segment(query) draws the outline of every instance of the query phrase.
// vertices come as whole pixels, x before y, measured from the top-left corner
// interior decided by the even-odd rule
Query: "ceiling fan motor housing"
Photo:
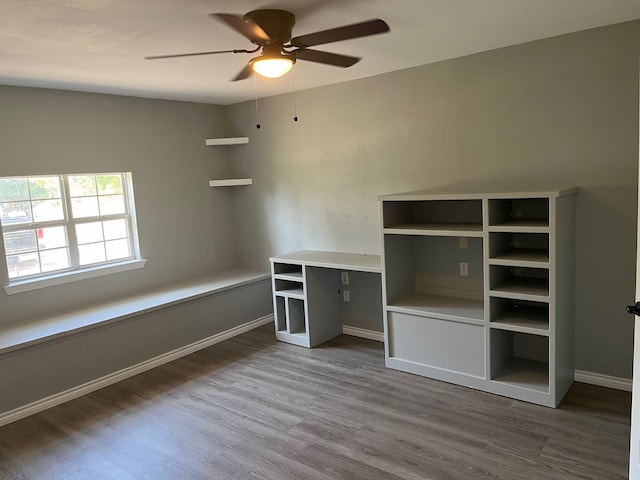
[[[275,45],[282,46],[291,40],[293,27],[295,24],[295,16],[291,13],[287,11],[275,9],[262,9],[252,11],[244,15],[244,18],[247,18],[258,24],[271,39],[263,43],[264,46]]]

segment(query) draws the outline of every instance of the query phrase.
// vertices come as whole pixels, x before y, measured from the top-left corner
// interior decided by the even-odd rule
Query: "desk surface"
[[[274,262],[290,263],[303,265],[354,271],[381,273],[381,257],[378,255],[360,254],[337,252],[309,250],[300,251],[272,257],[269,261]]]

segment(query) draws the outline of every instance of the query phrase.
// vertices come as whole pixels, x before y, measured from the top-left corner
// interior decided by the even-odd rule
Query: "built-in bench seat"
[[[7,326],[0,328],[0,355],[64,337],[162,309],[245,285],[264,280],[270,277],[269,273],[236,269],[217,273],[209,276],[171,285],[146,293],[105,303],[36,320]]]

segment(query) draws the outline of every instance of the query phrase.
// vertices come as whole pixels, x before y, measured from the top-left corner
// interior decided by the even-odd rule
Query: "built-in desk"
[[[320,344],[342,333],[343,329],[343,319],[347,310],[345,305],[352,308],[360,303],[367,310],[366,314],[382,319],[381,275],[381,256],[374,255],[308,250],[304,250],[270,258],[271,266],[276,338],[282,341],[310,348]],[[344,301],[343,290],[356,288],[360,293],[360,298],[350,298],[349,302]],[[342,272],[356,272],[365,276],[352,275],[348,285],[343,284]],[[371,276],[375,277],[371,282]]]

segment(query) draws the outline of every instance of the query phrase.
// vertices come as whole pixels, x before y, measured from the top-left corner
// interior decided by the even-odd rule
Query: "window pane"
[[[112,220],[104,222],[103,221],[103,225],[105,240],[111,240],[124,238],[128,237],[128,233],[127,224],[124,219],[119,219],[117,220]]]
[[[129,211],[133,208],[127,195],[127,174],[117,173],[79,175],[46,175],[0,178],[0,230],[5,249],[9,278],[36,277],[56,271],[74,270],[133,257],[137,251]],[[113,216],[107,222],[101,216]]]
[[[21,276],[25,276],[40,273],[39,255],[35,252],[33,253],[7,256],[7,262],[9,273],[9,278],[15,278]]]
[[[68,246],[68,243],[66,233],[66,228],[63,226],[57,226],[55,227],[40,228],[36,230],[36,234],[38,241],[38,246],[40,250],[59,248]]]
[[[76,225],[76,234],[77,240],[79,244],[83,244],[99,242],[103,240],[102,222],[94,222],[90,223],[85,223]]]
[[[119,194],[123,194],[122,185],[122,175],[100,175],[96,177],[96,181],[99,195]]]
[[[96,243],[78,246],[79,260],[81,265],[85,265],[97,263],[106,261],[106,259],[104,247],[104,243]]]
[[[36,251],[37,249],[37,243],[35,230],[24,230],[22,231],[8,232],[4,234],[4,243],[6,255],[12,255],[20,253]]]
[[[42,222],[62,220],[64,219],[64,213],[61,200],[45,200],[43,201],[33,202],[33,215],[35,222]]]
[[[57,249],[42,251],[40,256],[41,258],[41,268],[43,272],[47,272],[66,269],[70,267],[69,254],[67,247]]]
[[[32,177],[28,179],[29,185],[30,196],[32,200],[45,199],[61,198],[60,182],[58,177],[50,176],[46,177]]]
[[[32,223],[33,221],[30,202],[18,202],[4,203],[0,204],[0,214],[1,212],[0,220],[3,226],[4,225],[26,223]]]
[[[117,240],[105,242],[107,256],[107,260],[113,260],[125,258],[132,256],[129,249],[129,242],[125,239],[120,239],[122,240]]]
[[[99,213],[97,197],[86,197],[82,198],[74,198],[71,200],[72,206],[72,214],[74,218],[84,218],[93,216],[96,217],[100,214]]]
[[[4,178],[0,180],[0,202],[27,200],[29,199],[29,192],[26,178]]]
[[[105,215],[122,214],[126,213],[125,203],[123,195],[110,195],[106,196],[99,196],[100,211],[101,215]]]
[[[70,195],[72,197],[78,197],[96,195],[95,176],[89,175],[78,175],[74,176],[68,176],[69,183]]]

